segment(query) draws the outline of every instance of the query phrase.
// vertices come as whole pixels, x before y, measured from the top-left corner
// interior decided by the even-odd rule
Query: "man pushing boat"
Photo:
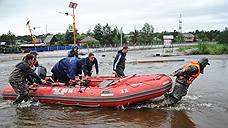
[[[29,93],[28,89],[29,85],[31,85],[35,82],[39,84],[42,84],[46,82],[43,80],[33,72],[32,68],[34,65],[34,56],[31,54],[27,54],[22,61],[23,62],[18,63],[15,67],[11,73],[9,77],[9,82],[12,87],[14,90],[18,95],[18,96],[14,102],[12,103],[14,104],[18,104],[22,102],[24,100],[28,100]]]
[[[199,75],[204,73],[204,70],[207,65],[210,65],[208,61],[208,58],[204,57],[198,60],[199,61],[195,60],[191,61],[191,63],[185,65],[181,68],[172,73],[171,76],[175,76],[176,77],[175,84],[174,88],[172,93],[168,94],[165,94],[165,99],[162,106],[170,106],[175,104],[183,98],[187,93],[189,87],[192,83]]]
[[[58,62],[57,62],[51,70],[52,74],[53,73],[49,80],[52,81],[57,81],[63,83],[67,84],[65,85],[70,85],[71,83],[75,81],[75,77],[78,76],[79,76],[80,79],[82,79],[82,70],[85,64],[85,59],[79,59],[76,57],[67,57],[62,59]]]

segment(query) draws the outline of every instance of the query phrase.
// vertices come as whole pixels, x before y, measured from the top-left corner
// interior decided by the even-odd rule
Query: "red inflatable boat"
[[[172,86],[172,82],[171,78],[163,74],[155,74],[151,75],[134,75],[123,77],[102,76],[96,77],[91,77],[89,80],[91,81],[85,86],[80,86],[76,85],[75,87],[70,87],[58,85],[39,85],[30,89],[30,96],[34,97],[34,99],[42,103],[53,103],[67,105],[76,105],[81,106],[96,107],[124,106],[136,103],[158,97],[164,94],[170,90]],[[18,96],[10,86],[5,86],[1,91],[2,96],[4,100],[13,100]]]

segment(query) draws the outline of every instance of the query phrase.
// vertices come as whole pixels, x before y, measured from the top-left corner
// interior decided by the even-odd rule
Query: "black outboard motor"
[[[41,79],[45,79],[45,78],[47,74],[47,69],[45,67],[41,66],[40,65],[37,69],[37,74]]]

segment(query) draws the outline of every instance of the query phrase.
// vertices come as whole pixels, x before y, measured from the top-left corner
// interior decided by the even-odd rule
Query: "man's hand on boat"
[[[113,71],[112,74],[114,74],[116,76],[117,75],[116,71]]]
[[[42,79],[41,78],[42,84],[46,84],[47,82],[47,81]]]
[[[69,80],[68,83],[69,86],[72,86],[76,84],[76,81],[74,80]]]

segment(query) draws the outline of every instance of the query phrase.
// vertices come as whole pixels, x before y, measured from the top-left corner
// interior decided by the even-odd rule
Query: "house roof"
[[[87,37],[81,40],[80,43],[88,42],[92,41],[96,42],[100,42],[99,41],[92,37],[88,36]]]
[[[44,43],[50,43],[52,39],[54,36],[55,35],[49,35],[45,38]]]
[[[194,38],[194,35],[190,33],[185,33],[184,32],[183,37],[190,38]]]

